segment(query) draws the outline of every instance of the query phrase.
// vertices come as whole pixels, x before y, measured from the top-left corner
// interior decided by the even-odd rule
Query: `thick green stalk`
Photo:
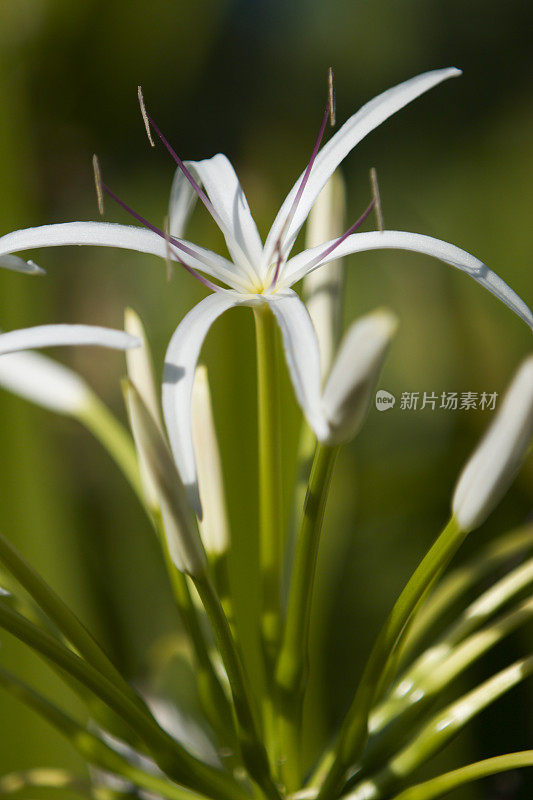
[[[331,800],[340,792],[345,781],[347,771],[362,755],[368,736],[368,718],[384,675],[400,641],[405,628],[426,592],[447,565],[467,535],[459,526],[453,516],[411,577],[394,606],[375,643],[365,667],[359,684],[347,713],[334,750],[336,756],[318,795],[319,800]]]
[[[300,740],[303,704],[309,669],[308,652],[311,609],[318,552],[325,508],[335,459],[339,448],[318,444],[316,449],[297,539],[283,640],[276,672],[276,680],[280,710],[279,731],[282,772],[287,790],[296,791],[300,783]]]
[[[191,577],[201,599],[212,628],[228,678],[232,694],[236,725],[243,761],[250,775],[272,800],[279,800],[280,794],[271,776],[267,753],[260,736],[256,720],[250,691],[241,660],[231,633],[230,627],[219,600],[208,577],[204,575]]]
[[[258,381],[259,472],[260,558],[263,603],[262,612],[262,635],[268,670],[272,670],[276,658],[280,635],[280,589],[283,542],[282,537],[281,439],[275,319],[271,311],[265,304],[254,309],[256,340]]]
[[[0,626],[78,680],[120,716],[145,743],[158,766],[173,780],[219,800],[235,800],[239,797],[246,797],[244,791],[228,776],[209,767],[190,754],[157,724],[156,720],[140,708],[138,704],[120,691],[108,678],[63,645],[52,636],[31,623],[16,612],[0,603]]]

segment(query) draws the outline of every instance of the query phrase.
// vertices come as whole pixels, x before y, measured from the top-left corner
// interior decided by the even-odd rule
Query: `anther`
[[[139,84],[138,89],[138,97],[140,108],[141,113],[149,142],[152,147],[156,147],[151,133],[150,122],[147,114],[142,92],[142,88]]]
[[[335,91],[334,82],[334,76],[332,67],[330,67],[328,73],[328,92],[329,114],[330,126],[334,127],[336,123]]]
[[[374,210],[376,217],[378,229],[383,232],[385,228],[379,187],[377,173],[376,169],[373,166],[370,170],[370,179],[372,195],[374,200]]]
[[[104,195],[101,174],[99,162],[98,158],[95,153],[92,160],[95,184],[98,206],[99,213],[103,216],[105,210],[104,207]]]

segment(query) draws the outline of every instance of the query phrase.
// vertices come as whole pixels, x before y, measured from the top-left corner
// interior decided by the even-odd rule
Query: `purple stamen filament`
[[[167,245],[179,264],[183,266],[186,270],[203,284],[207,288],[212,291],[219,291],[221,287],[212,282],[181,260],[177,253],[175,248],[179,249],[196,259],[201,260],[200,256],[192,249],[173,237],[166,235],[164,231],[151,223],[132,209],[115,194],[104,182],[100,182],[101,189],[129,214],[144,226],[165,240]]]
[[[376,201],[373,199],[367,208],[359,218],[348,230],[321,253],[310,261],[309,263],[305,265],[305,270],[308,271],[311,269],[330,254],[344,242],[346,238],[357,230],[365,221],[375,206]]]
[[[159,138],[194,190],[217,224],[219,223],[219,217],[208,197],[194,178],[161,131],[150,115],[146,112],[146,117]]]

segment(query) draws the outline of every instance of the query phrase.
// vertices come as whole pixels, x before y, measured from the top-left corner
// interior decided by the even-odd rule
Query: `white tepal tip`
[[[530,356],[519,368],[500,406],[495,418],[477,448],[464,467],[456,485],[452,502],[453,513],[462,529],[468,531],[475,529],[482,524],[505,493],[518,471],[530,445],[533,434],[533,356]]]
[[[356,435],[364,420],[388,349],[398,324],[397,316],[385,309],[380,309],[363,317],[353,324],[345,336],[325,387],[323,397],[323,410],[330,427],[330,433],[326,441],[333,445],[348,441]]]

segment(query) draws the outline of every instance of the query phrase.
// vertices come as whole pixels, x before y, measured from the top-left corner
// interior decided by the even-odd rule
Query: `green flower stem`
[[[52,636],[31,623],[16,612],[0,603],[0,626],[82,683],[120,716],[145,743],[158,766],[173,780],[218,800],[232,800],[248,797],[235,781],[225,774],[207,766],[190,754],[157,724],[154,718],[150,716],[134,701],[120,691],[108,678],[63,645]]]
[[[148,714],[148,710],[142,700],[132,689],[109,659],[94,638],[77,617],[55,592],[19,553],[16,548],[0,533],[0,560],[44,612],[57,626],[61,632],[83,657],[90,664],[101,673],[134,703]]]
[[[319,800],[332,800],[340,791],[345,781],[346,773],[350,766],[358,761],[362,754],[368,737],[368,720],[370,712],[391,659],[406,627],[427,591],[442,572],[465,539],[467,532],[461,530],[454,517],[452,517],[411,577],[394,606],[374,645],[341,729],[335,751],[335,758],[318,795]]]
[[[453,790],[474,781],[507,771],[527,767],[533,767],[533,750],[511,753],[483,760],[441,775],[425,782],[409,788],[396,795],[392,800],[433,800],[444,795]]]
[[[275,319],[268,306],[262,305],[254,308],[256,339],[258,383],[259,479],[260,531],[260,563],[263,600],[261,630],[267,673],[267,698],[271,696],[270,690],[280,637],[281,571],[283,546],[281,466],[281,432]]]
[[[283,640],[276,672],[276,681],[281,715],[279,723],[280,750],[282,761],[282,772],[287,790],[293,792],[300,786],[300,756],[299,751],[303,704],[309,669],[308,656],[311,606],[320,538],[329,486],[338,448],[318,444],[316,449],[297,540]]]
[[[271,800],[279,800],[280,794],[271,776],[267,753],[261,739],[256,721],[250,692],[241,660],[231,633],[230,627],[219,600],[208,577],[204,575],[190,576],[201,599],[212,628],[228,678],[232,694],[236,724],[243,761],[250,775]]]
[[[135,448],[132,438],[123,426],[97,396],[93,395],[89,404],[77,416],[78,420],[90,431],[109,453],[119,467],[137,495],[142,505],[145,506],[145,499],[142,486]]]
[[[165,778],[147,773],[132,764],[114,750],[101,739],[87,730],[76,721],[44,697],[18,679],[0,668],[0,686],[33,710],[66,738],[85,761],[101,769],[123,777],[139,788],[153,792],[170,800],[192,800],[195,796],[190,792],[169,782]]]

